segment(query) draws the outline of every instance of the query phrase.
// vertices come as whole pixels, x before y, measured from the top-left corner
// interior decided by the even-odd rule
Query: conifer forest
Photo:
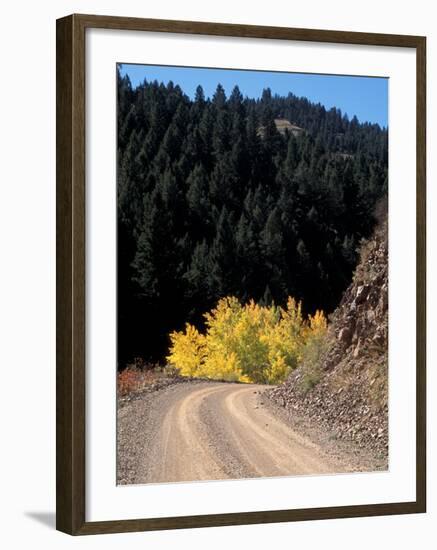
[[[300,325],[306,330],[326,324],[325,318],[338,306],[357,264],[359,243],[371,235],[375,225],[375,208],[388,193],[388,130],[376,124],[350,119],[337,108],[328,109],[290,92],[283,96],[275,95],[267,87],[259,98],[244,97],[237,85],[228,95],[218,81],[215,93],[208,98],[200,85],[192,98],[174,82],[145,81],[134,88],[129,78],[118,70],[117,151],[117,247],[118,367],[120,371],[137,356],[151,363],[166,364],[171,343],[175,355],[182,332],[191,333],[196,342],[211,325],[211,311],[222,311],[226,300],[242,318],[258,315],[269,335],[276,323],[283,323],[298,311]],[[279,345],[284,340],[276,332],[269,340]],[[271,363],[282,369],[281,356],[276,354]],[[266,353],[277,353],[270,344]]]

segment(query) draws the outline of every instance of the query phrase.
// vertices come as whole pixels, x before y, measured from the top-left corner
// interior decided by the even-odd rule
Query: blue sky
[[[180,86],[187,95],[192,98],[198,84],[202,85],[206,96],[211,97],[218,83],[222,84],[228,96],[234,86],[238,85],[243,95],[253,98],[260,97],[263,89],[270,87],[273,94],[286,95],[290,92],[301,97],[307,97],[310,101],[322,104],[328,109],[334,106],[339,108],[351,118],[356,115],[360,122],[378,123],[382,126],[388,126],[388,79],[384,78],[291,73],[239,70],[175,67],[144,65],[122,64],[122,74],[128,74],[134,87],[143,82],[145,78],[149,81],[157,80],[166,84],[171,80]]]

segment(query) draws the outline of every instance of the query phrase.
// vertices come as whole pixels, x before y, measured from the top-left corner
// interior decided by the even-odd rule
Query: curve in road
[[[330,461],[318,446],[295,432],[263,404],[262,392],[265,386],[218,383],[198,383],[194,384],[181,384],[166,395],[161,397],[162,401],[154,409],[154,415],[160,415],[148,426],[155,426],[153,433],[149,434],[138,477],[137,483],[150,483],[266,477],[339,472],[338,465]]]

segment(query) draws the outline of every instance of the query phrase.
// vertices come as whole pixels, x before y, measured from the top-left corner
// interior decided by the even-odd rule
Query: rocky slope
[[[314,354],[292,373],[285,383],[269,391],[269,397],[286,410],[290,418],[301,416],[331,433],[333,438],[356,442],[359,447],[373,454],[387,464],[388,448],[388,397],[387,374],[388,318],[388,258],[387,221],[380,223],[373,237],[362,245],[360,260],[352,282],[346,291],[338,308],[331,316],[327,336],[319,345],[318,354]]]

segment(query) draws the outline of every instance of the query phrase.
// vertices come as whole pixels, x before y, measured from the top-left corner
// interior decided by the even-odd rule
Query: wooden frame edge
[[[345,31],[282,27],[194,21],[170,20],[145,18],[110,16],[104,16],[85,14],[72,14],[72,18],[85,28],[88,27],[121,30],[125,29],[141,31],[192,34],[200,34],[218,36],[270,39],[281,40],[313,41],[317,42],[389,46],[396,47],[417,47],[418,41],[423,38],[419,36]]]
[[[396,503],[372,505],[346,506],[338,507],[267,511],[240,513],[204,515],[175,517],[94,522],[86,522],[74,535],[111,534],[147,531],[183,529],[242,525],[277,523],[333,519],[342,519],[388,515],[397,515],[418,513],[422,511],[416,502],[407,502],[403,503]]]
[[[84,41],[77,17],[70,16],[58,20],[56,33],[57,59],[56,77],[57,81],[56,107],[57,125],[56,158],[57,197],[56,204],[57,230],[57,295],[56,299],[57,315],[57,350],[56,405],[57,409],[56,432],[56,490],[57,502],[56,529],[71,534],[77,534],[85,522],[85,70]]]
[[[71,201],[72,184],[70,171],[73,162],[71,156],[72,152],[71,131],[72,118],[71,107],[71,83],[69,79],[72,72],[72,57],[69,48],[72,42],[72,19],[57,21],[56,50],[57,59],[56,76],[57,85],[56,104],[56,245],[56,362],[56,523],[57,529],[72,534],[72,505],[69,493],[73,484],[72,475],[72,446],[70,426],[73,412],[69,394],[71,383],[71,346],[69,336],[71,332],[71,258],[72,254]]]
[[[416,498],[420,512],[426,512],[427,500],[426,473],[427,469],[426,442],[426,405],[427,401],[426,386],[426,246],[426,37],[418,37],[416,45],[416,180],[416,228],[417,232],[416,239],[417,256],[416,261],[416,308],[417,312],[416,329]]]
[[[426,37],[398,35],[212,23],[74,14],[57,20],[56,44],[57,58],[56,78],[57,82],[56,106],[57,126],[56,157],[57,290],[56,301],[57,312],[56,439],[56,492],[57,502],[56,529],[71,535],[80,535],[268,523],[419,513],[426,512],[426,230]],[[85,28],[118,29],[275,39],[416,48],[417,78],[417,344],[416,501],[399,503],[206,515],[93,522],[85,522],[85,249]]]

